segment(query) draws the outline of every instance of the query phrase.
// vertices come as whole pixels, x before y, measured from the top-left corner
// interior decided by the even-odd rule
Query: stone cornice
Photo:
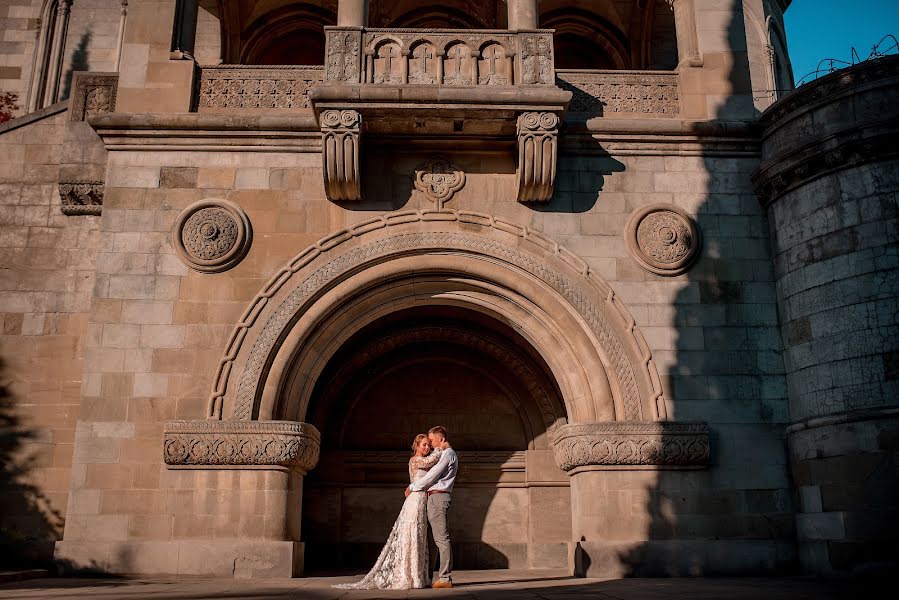
[[[678,422],[656,421],[631,422],[618,421],[574,424],[557,427],[550,431],[554,455],[557,465],[566,472],[624,466],[643,467],[696,468],[708,466],[709,457],[709,430],[707,424],[702,422]]]
[[[318,461],[320,448],[320,434],[314,426],[306,423],[286,421],[228,421],[208,420],[204,421],[174,421],[165,424],[163,453],[166,464],[172,466],[212,467],[221,466],[274,466],[292,468],[304,473],[314,468]]]

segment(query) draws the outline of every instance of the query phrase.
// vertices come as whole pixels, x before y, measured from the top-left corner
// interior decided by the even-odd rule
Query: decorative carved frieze
[[[666,204],[654,204],[642,208],[633,212],[626,223],[624,235],[628,252],[638,265],[647,271],[660,275],[672,276],[681,274],[687,271],[699,255],[701,247],[701,235],[693,218],[677,206]]]
[[[104,194],[104,183],[99,181],[74,181],[70,182],[59,182],[58,187],[61,203],[61,213],[71,216],[78,215],[93,215],[97,216],[101,214]]]
[[[326,70],[325,77],[326,81],[333,83],[358,83],[360,79],[361,67],[360,55],[362,39],[362,28],[326,27],[326,49],[325,66]]]
[[[306,423],[287,421],[178,421],[165,423],[163,454],[166,465],[207,467],[214,466],[278,466],[291,468],[306,473],[318,463],[320,448],[320,432],[313,426]]]
[[[606,71],[567,70],[555,72],[559,86],[574,93],[569,108],[570,112],[587,113],[599,116],[622,115],[633,115],[672,118],[680,115],[679,80],[679,73],[643,72],[626,73]]]
[[[568,472],[590,467],[639,466],[698,467],[707,466],[710,452],[708,425],[699,421],[687,423],[658,421],[648,422],[604,422],[562,425],[550,431],[555,461],[561,469]]]
[[[517,125],[518,143],[518,162],[517,166],[518,186],[518,201],[523,202],[536,202],[549,201],[553,194],[556,171],[559,115],[549,112],[528,112],[519,116]]]
[[[360,29],[327,27],[326,82],[389,85],[413,84],[421,85],[555,85],[552,32],[544,30],[522,33],[505,30],[397,29]],[[352,72],[353,66],[358,67],[356,73]]]
[[[314,86],[322,82],[324,77],[324,68],[315,66],[309,67],[252,67],[237,65],[203,66],[200,71],[198,106],[200,111],[214,109],[300,109],[309,107],[308,91]]]
[[[241,261],[249,249],[251,243],[252,233],[250,222],[245,212],[233,202],[217,199],[209,199],[196,202],[184,209],[177,219],[173,231],[173,244],[181,260],[189,267],[200,272],[215,273],[230,269]]]
[[[360,162],[360,132],[361,116],[359,112],[352,110],[324,110],[319,117],[322,134],[323,172],[326,195],[331,201],[361,201]]]
[[[465,186],[466,176],[464,172],[454,165],[446,157],[435,157],[416,170],[415,179],[415,188],[422,193],[431,201],[437,204],[438,209],[442,209],[445,203],[450,201],[455,194]]]
[[[71,96],[70,121],[84,121],[90,115],[114,112],[116,103],[118,80],[118,73],[75,72],[74,76]]]

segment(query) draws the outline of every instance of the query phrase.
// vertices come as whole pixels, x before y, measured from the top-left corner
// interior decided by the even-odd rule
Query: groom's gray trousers
[[[434,493],[428,495],[427,504],[427,514],[433,538],[438,550],[439,566],[437,581],[451,581],[452,565],[452,554],[449,534],[447,526],[447,513],[451,503],[451,493]]]

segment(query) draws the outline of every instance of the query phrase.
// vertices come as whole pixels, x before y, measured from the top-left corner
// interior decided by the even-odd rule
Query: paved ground
[[[831,581],[797,578],[754,578],[632,579],[618,580],[574,579],[553,571],[504,571],[462,571],[456,574],[456,587],[451,590],[417,590],[405,592],[349,591],[330,589],[331,584],[352,581],[349,577],[315,577],[287,580],[233,580],[188,578],[172,579],[129,578],[115,579],[60,578],[25,581],[0,585],[0,599],[38,599],[95,598],[99,600],[203,600],[285,600],[290,599],[307,600],[422,598],[448,598],[468,600],[647,600],[682,598],[689,600],[739,600],[759,598],[767,600],[821,600],[863,597],[865,585],[847,580]]]

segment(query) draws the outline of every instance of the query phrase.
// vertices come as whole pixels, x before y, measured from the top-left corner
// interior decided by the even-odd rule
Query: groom
[[[458,468],[457,456],[448,441],[446,429],[441,426],[435,426],[429,430],[428,434],[432,447],[443,451],[438,463],[425,475],[409,486],[405,492],[407,498],[412,491],[427,491],[427,514],[433,537],[438,549],[439,569],[437,581],[432,584],[432,588],[452,588],[452,558],[450,541],[447,525],[447,514],[451,501],[451,495]]]

